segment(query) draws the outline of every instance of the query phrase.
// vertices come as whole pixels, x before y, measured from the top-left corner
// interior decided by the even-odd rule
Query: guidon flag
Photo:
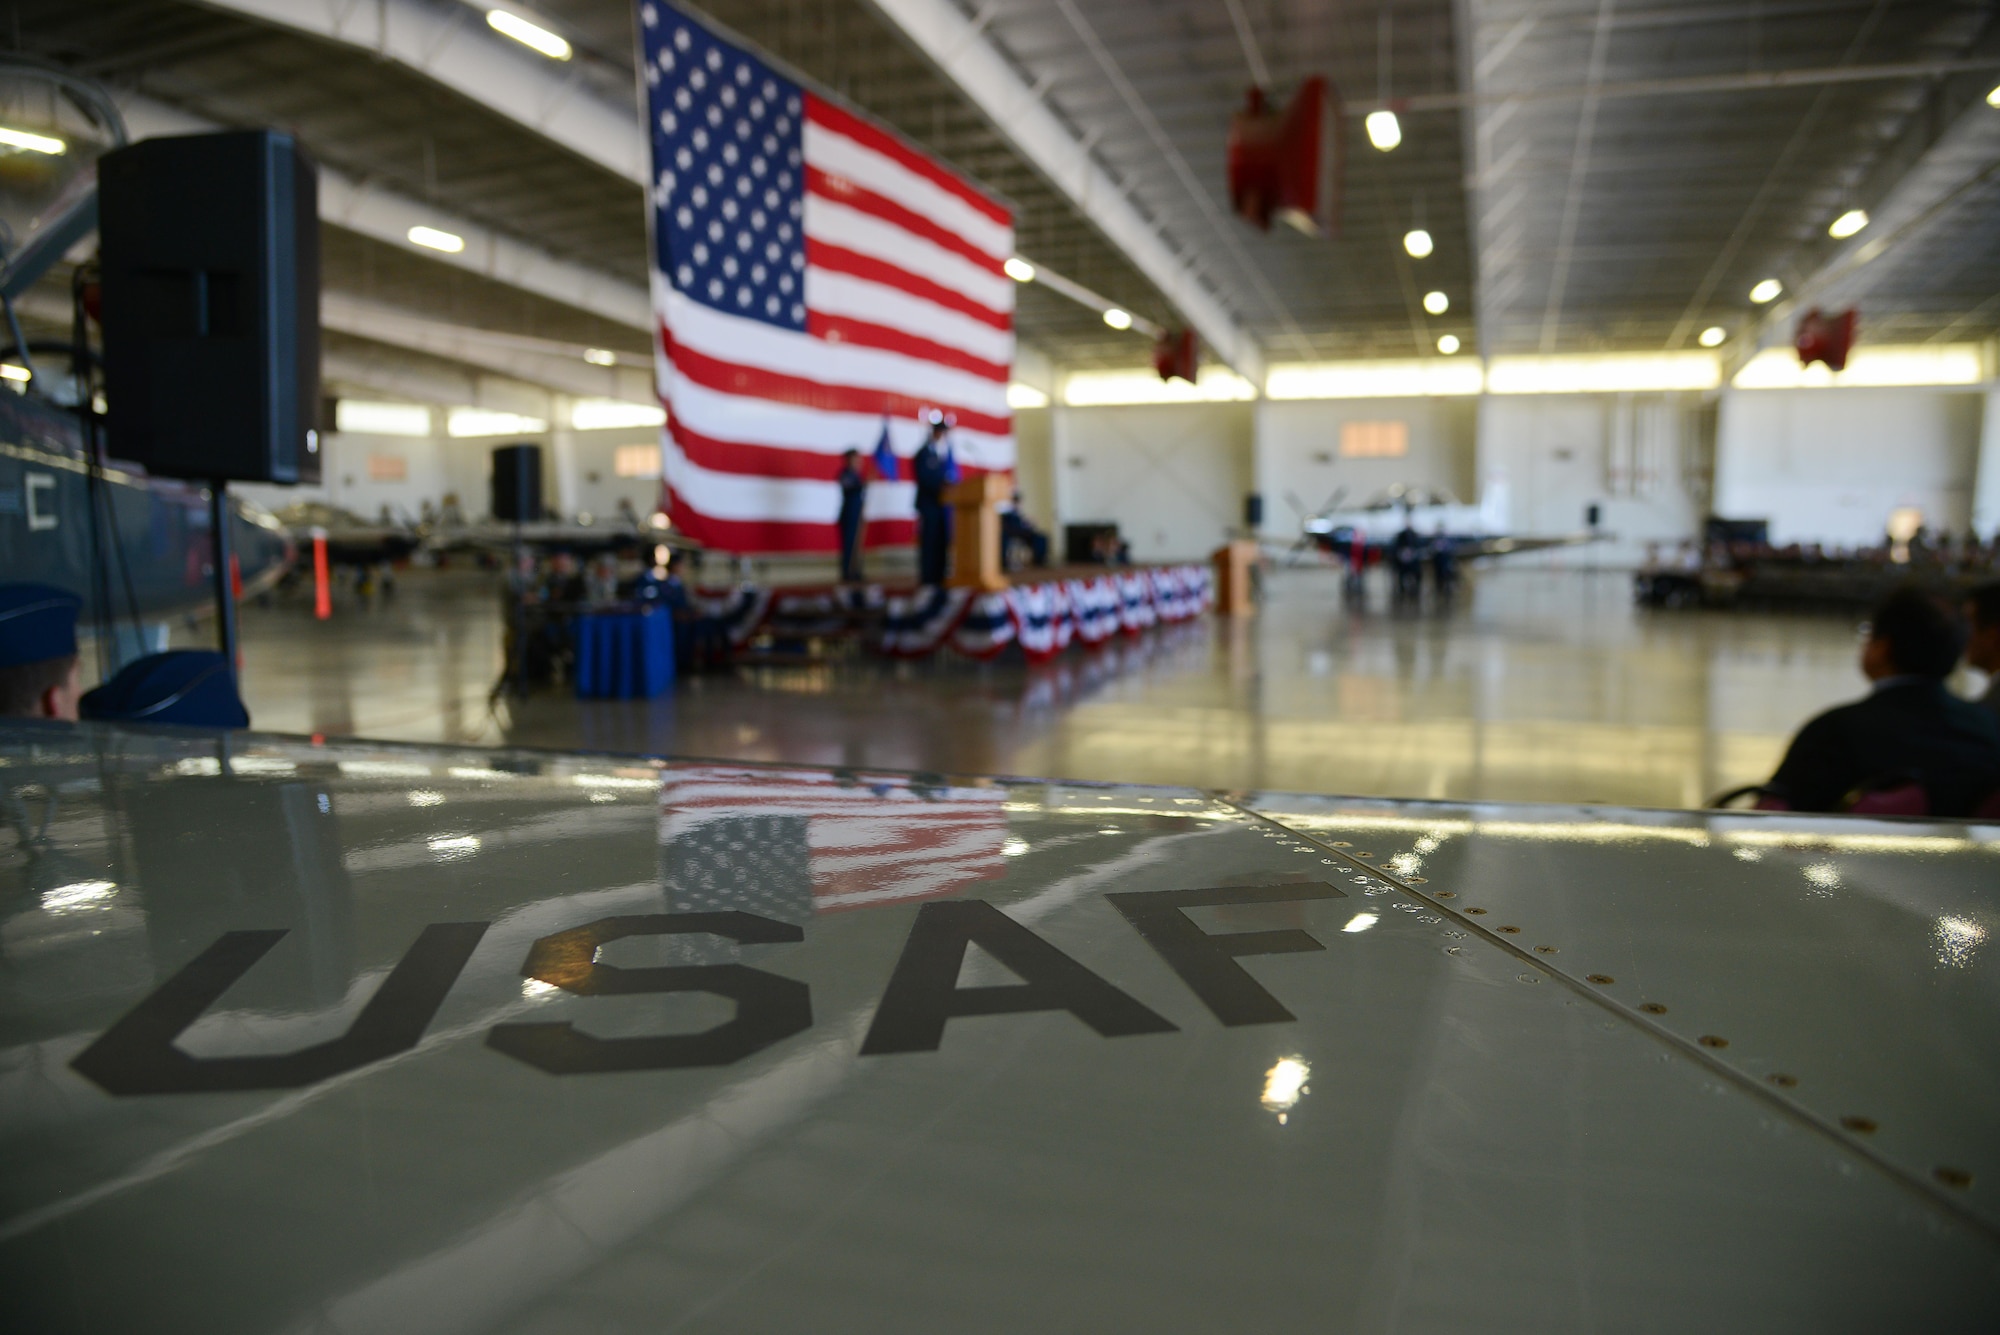
[[[1013,283],[1002,270],[1014,246],[1011,211],[965,177],[889,130],[780,75],[768,63],[661,0],[642,0],[639,9],[651,150],[651,290],[657,322],[656,383],[667,416],[661,440],[666,498],[675,526],[698,542],[730,552],[834,550],[841,455],[852,447],[868,458],[887,420],[897,454],[914,453],[925,431],[919,414],[933,409],[954,415],[954,454],[968,474],[1014,469],[1015,451],[1006,393],[1013,359]],[[877,480],[868,489],[865,542],[909,543],[915,534],[913,482]]]

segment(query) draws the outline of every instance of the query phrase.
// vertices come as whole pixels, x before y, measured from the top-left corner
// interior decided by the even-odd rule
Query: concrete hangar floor
[[[1633,606],[1625,572],[1503,566],[1475,572],[1451,607],[1393,612],[1379,583],[1361,608],[1344,604],[1337,575],[1312,569],[1274,572],[1261,614],[1241,623],[1209,617],[1030,668],[1011,655],[987,665],[944,654],[916,664],[855,655],[816,667],[752,667],[688,678],[658,701],[584,702],[550,691],[488,709],[489,690],[500,668],[500,604],[491,576],[465,571],[410,571],[391,598],[341,600],[330,622],[314,622],[307,598],[283,598],[244,610],[245,694],[260,731],[941,771],[1209,787],[1453,799],[1504,799],[1694,808],[1722,790],[1769,776],[1791,731],[1819,709],[1859,694],[1854,616],[1651,611]]]

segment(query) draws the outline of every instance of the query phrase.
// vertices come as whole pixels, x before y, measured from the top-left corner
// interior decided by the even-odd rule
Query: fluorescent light
[[[1129,329],[1132,324],[1132,316],[1127,312],[1119,308],[1113,307],[1105,310],[1102,317],[1105,324],[1114,329],[1122,330]]]
[[[1407,253],[1414,258],[1425,258],[1434,252],[1434,244],[1431,235],[1425,229],[1413,229],[1404,235],[1403,244]]]
[[[1788,347],[1771,348],[1757,355],[1739,371],[1732,383],[1742,389],[1878,386],[1975,385],[1986,379],[1979,345],[1966,343],[1934,345],[1872,345],[1853,349],[1842,372],[1833,372],[1821,363],[1800,367],[1795,350]]]
[[[1698,341],[1701,346],[1711,348],[1718,346],[1727,340],[1727,332],[1721,326],[1712,326],[1703,330],[1698,337]]]
[[[453,438],[540,433],[547,430],[549,424],[544,420],[511,413],[467,407],[451,409],[448,416],[447,434]]]
[[[587,348],[583,354],[583,359],[589,363],[601,366],[613,366],[617,364],[618,358],[615,352],[599,348]]]
[[[502,9],[493,9],[487,13],[487,22],[491,28],[551,59],[565,61],[571,58],[572,48],[566,40],[526,19]]]
[[[26,382],[31,378],[28,370],[24,367],[11,364],[0,364],[0,378],[15,381]]]
[[[1456,354],[1461,349],[1461,343],[1458,337],[1449,333],[1440,337],[1437,342],[1438,351],[1447,356]]]
[[[635,403],[607,398],[578,399],[572,406],[571,423],[573,428],[580,430],[662,426],[665,421],[665,410],[658,404]]]
[[[1388,152],[1399,146],[1402,141],[1402,134],[1398,118],[1393,111],[1380,110],[1368,114],[1364,122],[1367,135],[1372,145],[1380,151]]]
[[[68,146],[62,139],[7,127],[0,126],[0,144],[52,156],[65,154]]]
[[[1716,355],[1704,352],[1677,352],[1673,353],[1601,354],[1502,357],[1492,359],[1487,375],[1487,391],[1497,394],[1530,394],[1694,390],[1713,389],[1721,384],[1721,368]]]
[[[1445,313],[1449,308],[1450,303],[1447,295],[1441,291],[1433,291],[1425,294],[1422,300],[1423,308],[1432,315],[1439,315]]]
[[[1783,291],[1783,284],[1775,278],[1767,278],[1757,283],[1749,292],[1749,298],[1753,303],[1764,304],[1776,299]]]
[[[1449,362],[1428,359],[1280,364],[1272,367],[1267,378],[1266,397],[1276,400],[1294,400],[1452,396],[1478,394],[1484,386],[1484,371],[1477,358]]]
[[[426,437],[432,434],[431,412],[426,406],[416,404],[338,399],[335,408],[335,430],[346,433],[417,437]]]
[[[1986,100],[1989,105],[2000,109],[2000,86],[1996,86],[1986,95]]]
[[[1068,376],[1062,390],[1064,403],[1073,406],[1096,406],[1188,402],[1248,401],[1257,397],[1254,384],[1221,366],[1202,368],[1194,385],[1178,378],[1162,382],[1154,371],[1078,371]]]
[[[1006,401],[1009,408],[1016,409],[1029,409],[1047,407],[1050,397],[1042,391],[1031,386],[1016,382],[1009,384],[1006,393]]]
[[[409,228],[407,238],[412,244],[446,253],[459,253],[465,249],[464,239],[459,235],[426,226],[419,225]]]
[[[1836,218],[1828,227],[1828,234],[1837,240],[1853,236],[1865,228],[1869,222],[1868,213],[1859,209],[1851,209]]]
[[[1003,269],[1008,277],[1018,282],[1025,283],[1033,281],[1036,275],[1036,271],[1033,265],[1018,257],[1011,257],[1003,264]]]

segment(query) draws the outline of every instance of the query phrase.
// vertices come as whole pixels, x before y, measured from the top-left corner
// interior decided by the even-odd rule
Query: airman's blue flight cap
[[[83,719],[170,724],[215,728],[247,728],[250,719],[237,691],[226,657],[213,650],[175,650],[134,659],[100,687],[84,694],[78,705]]]
[[[51,585],[25,582],[0,584],[0,669],[71,656],[77,654],[76,623],[82,601],[73,593]]]

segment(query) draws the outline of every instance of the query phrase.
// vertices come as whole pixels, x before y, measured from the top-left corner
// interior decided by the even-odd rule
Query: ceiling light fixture
[[[1419,228],[1407,232],[1403,239],[1404,248],[1410,256],[1421,259],[1433,254],[1434,246],[1432,238],[1427,230]]]
[[[587,348],[583,354],[583,359],[589,363],[601,366],[613,366],[617,364],[618,358],[615,352],[599,348]]]
[[[1432,315],[1440,315],[1446,312],[1450,305],[1448,296],[1441,291],[1433,291],[1425,294],[1422,300],[1423,308]]]
[[[1456,354],[1460,351],[1461,343],[1458,337],[1449,333],[1440,337],[1437,342],[1438,351],[1447,356]]]
[[[2000,85],[1996,85],[1986,96],[1986,100],[1989,105],[2000,109]]]
[[[53,156],[64,154],[68,147],[63,139],[0,126],[0,145],[4,145]]]
[[[1698,341],[1701,346],[1712,348],[1720,345],[1727,339],[1727,333],[1721,326],[1712,326],[1703,330],[1698,337]]]
[[[1850,209],[1832,221],[1828,228],[1829,235],[1838,240],[1853,236],[1868,226],[1870,216],[1862,209]]]
[[[408,228],[407,238],[412,244],[446,253],[459,253],[465,249],[464,239],[456,234],[422,225]]]
[[[1033,265],[1019,257],[1009,257],[1002,267],[1008,277],[1019,283],[1028,283],[1036,278],[1036,270]]]
[[[568,61],[573,54],[571,45],[558,35],[520,16],[503,9],[492,9],[487,12],[487,23],[496,31],[553,60]]]
[[[1757,283],[1748,294],[1751,301],[1758,304],[1765,304],[1777,298],[1784,290],[1782,282],[1774,278],[1767,278]]]
[[[1372,145],[1378,150],[1386,153],[1398,147],[1403,140],[1398,117],[1391,110],[1378,110],[1367,115],[1364,123],[1366,132]]]
[[[1131,314],[1117,307],[1105,309],[1102,316],[1104,323],[1114,329],[1123,330],[1129,329],[1132,325],[1133,321]]]

